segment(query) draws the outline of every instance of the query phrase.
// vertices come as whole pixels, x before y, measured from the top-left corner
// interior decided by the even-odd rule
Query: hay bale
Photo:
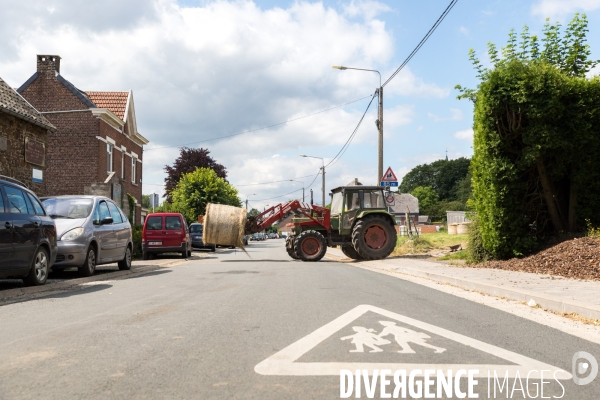
[[[234,246],[244,249],[243,239],[247,214],[245,209],[236,207],[218,204],[213,204],[209,203],[206,208],[206,212],[204,218],[203,241],[210,244]]]

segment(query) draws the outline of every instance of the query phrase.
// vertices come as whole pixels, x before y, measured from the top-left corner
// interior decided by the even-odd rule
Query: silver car
[[[57,196],[42,198],[43,204],[49,216],[54,219],[57,228],[58,246],[58,255],[52,269],[58,271],[71,267],[77,267],[81,276],[90,276],[94,274],[97,265],[116,262],[120,270],[127,270],[131,269],[132,250],[133,246],[131,225],[120,208],[111,200],[102,196]]]

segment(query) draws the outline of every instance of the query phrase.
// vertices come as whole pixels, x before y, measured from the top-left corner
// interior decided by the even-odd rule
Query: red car
[[[181,253],[183,259],[191,256],[192,247],[187,224],[183,216],[178,213],[154,213],[149,215],[145,218],[142,234],[142,243],[143,259],[148,260],[151,254],[155,255],[160,253],[175,252]]]

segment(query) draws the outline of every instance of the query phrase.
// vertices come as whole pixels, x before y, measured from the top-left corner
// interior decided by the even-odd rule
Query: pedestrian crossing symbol
[[[546,371],[547,376],[554,376],[560,380],[572,379],[572,375],[562,369],[528,357],[440,327],[412,318],[370,305],[359,305],[256,365],[254,371],[262,375],[280,375],[313,376],[340,375],[341,370],[364,371],[370,375],[382,370],[400,370],[411,371],[422,377],[425,370],[477,370],[475,377],[488,377],[488,373],[510,378],[528,376],[532,379],[540,379],[540,371]]]

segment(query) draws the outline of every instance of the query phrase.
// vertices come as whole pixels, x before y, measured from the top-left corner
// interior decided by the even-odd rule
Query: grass
[[[468,258],[468,254],[467,250],[462,250],[450,253],[442,257],[436,259],[439,260],[465,260]]]
[[[422,234],[420,237],[412,239],[406,236],[399,236],[397,244],[395,249],[392,255],[399,255],[427,253],[433,250],[448,250],[448,246],[460,244],[464,248],[466,247],[468,239],[468,234],[455,235],[451,235],[441,232],[433,233]]]

